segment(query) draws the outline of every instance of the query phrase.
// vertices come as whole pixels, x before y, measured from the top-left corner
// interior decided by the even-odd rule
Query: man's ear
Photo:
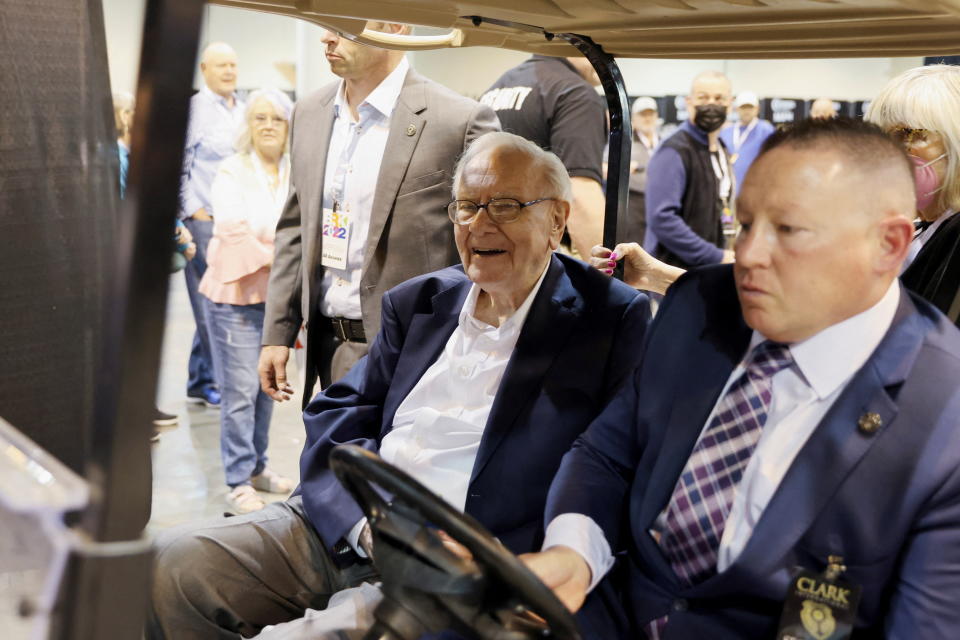
[[[384,23],[383,31],[387,33],[407,35],[407,34],[411,33],[412,29],[410,25],[398,23]]]
[[[570,214],[570,203],[564,200],[556,200],[551,210],[550,219],[551,225],[550,236],[549,234],[551,248],[556,249],[559,245],[562,238],[565,227]]]
[[[899,272],[901,266],[908,253],[914,232],[914,227],[911,221],[901,214],[892,214],[879,222],[879,238],[880,250],[877,257],[877,270],[885,273],[890,271]]]

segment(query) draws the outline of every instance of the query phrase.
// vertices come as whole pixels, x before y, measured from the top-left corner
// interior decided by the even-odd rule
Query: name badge
[[[845,640],[851,636],[862,587],[838,579],[844,568],[837,557],[831,556],[827,571],[821,575],[805,570],[799,571],[792,581],[783,609],[776,640]]]
[[[350,235],[350,215],[336,206],[332,208],[324,208],[322,220],[322,241],[321,264],[325,267],[341,269],[346,269]]]

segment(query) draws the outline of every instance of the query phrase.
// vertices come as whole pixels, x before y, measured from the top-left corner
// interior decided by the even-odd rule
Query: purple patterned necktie
[[[695,584],[715,573],[720,542],[736,488],[759,440],[771,401],[771,384],[773,375],[794,363],[787,345],[765,341],[755,347],[745,364],[745,372],[733,383],[717,405],[709,424],[692,451],[673,492],[666,513],[666,523],[659,543],[671,565],[681,581],[689,585]]]

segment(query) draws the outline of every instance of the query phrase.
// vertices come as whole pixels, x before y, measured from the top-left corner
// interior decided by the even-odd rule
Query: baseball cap
[[[633,103],[631,109],[631,114],[635,115],[643,111],[648,110],[658,111],[658,107],[656,102],[652,97],[646,96],[638,97]]]
[[[749,91],[745,91],[738,94],[736,98],[735,105],[737,107],[745,106],[746,105],[759,106],[759,101],[757,95],[754,93]]]

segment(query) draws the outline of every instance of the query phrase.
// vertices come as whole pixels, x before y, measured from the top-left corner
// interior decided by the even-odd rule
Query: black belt
[[[334,334],[337,338],[344,342],[351,341],[353,342],[366,343],[366,339],[362,321],[339,317],[329,318]]]

